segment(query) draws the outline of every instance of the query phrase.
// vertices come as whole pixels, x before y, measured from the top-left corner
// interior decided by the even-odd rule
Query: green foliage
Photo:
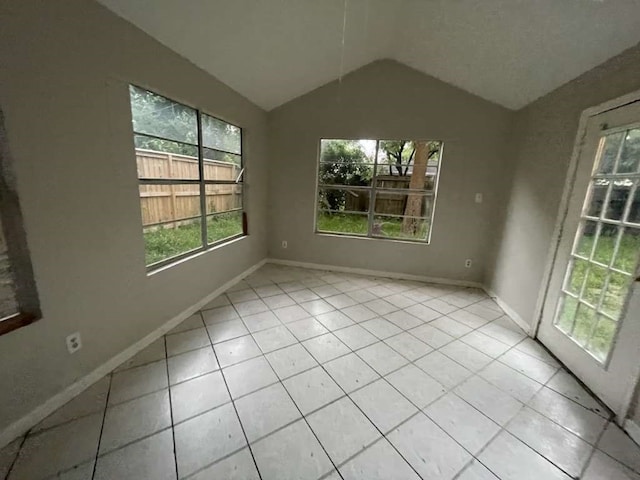
[[[366,215],[318,212],[317,227],[318,231],[325,232],[339,233],[361,235],[367,235],[368,231],[368,216]],[[412,234],[403,232],[402,228],[403,218],[385,217],[383,221],[382,218],[378,217],[375,225],[379,228],[379,232],[375,233],[376,236],[405,239],[420,240],[425,240],[429,227],[427,221],[422,222],[416,232]]]
[[[336,140],[323,140],[321,146],[321,160],[319,172],[319,181],[321,185],[366,186],[370,185],[372,176],[372,168],[367,163],[367,156],[358,141]],[[346,198],[346,190],[321,189],[319,200],[322,208],[337,210],[344,209]]]
[[[409,167],[413,160],[415,153],[415,145],[414,141],[403,140],[395,141],[380,141],[380,149],[385,153],[386,161],[389,166],[389,174],[393,176],[396,172],[399,176],[404,176],[408,174]],[[437,141],[428,141],[429,150],[428,157],[429,162],[437,161],[439,152],[441,147],[441,142]]]

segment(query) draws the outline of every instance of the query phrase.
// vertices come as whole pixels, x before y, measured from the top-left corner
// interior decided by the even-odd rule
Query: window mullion
[[[376,146],[374,160],[374,164],[370,194],[369,206],[368,217],[368,223],[367,236],[372,238],[373,234],[374,212],[375,205],[376,187],[377,170],[378,162],[379,144],[380,140],[376,140]]]
[[[198,164],[200,187],[200,198],[201,220],[201,232],[202,248],[206,250],[208,243],[207,221],[206,212],[206,188],[204,168],[204,159],[202,127],[201,111],[197,110],[196,119],[197,117],[198,155]]]

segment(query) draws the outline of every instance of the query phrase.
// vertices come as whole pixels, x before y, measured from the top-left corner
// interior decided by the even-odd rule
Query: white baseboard
[[[384,271],[332,265],[303,262],[289,260],[269,258],[266,263],[297,267],[338,272],[349,273],[387,278],[418,281],[432,283],[458,286],[478,288],[484,289],[483,285],[477,282],[425,276]]]
[[[623,428],[625,431],[634,441],[636,443],[640,446],[640,426],[633,420],[629,418],[624,420]]]
[[[184,321],[229,288],[265,264],[268,259],[264,259],[227,282],[210,294],[180,313],[152,332],[71,385],[42,404],[23,417],[10,425],[0,433],[0,449],[16,438],[24,434],[51,414],[126,361]]]
[[[522,317],[505,302],[494,292],[487,287],[482,287],[485,291],[512,320],[524,331],[527,335],[532,336],[532,326],[527,323]]]

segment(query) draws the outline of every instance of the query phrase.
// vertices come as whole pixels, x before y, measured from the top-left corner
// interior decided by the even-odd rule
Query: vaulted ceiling
[[[103,4],[265,109],[269,110],[375,60],[391,58],[508,108],[518,109],[640,41],[640,0],[134,0],[98,0]]]

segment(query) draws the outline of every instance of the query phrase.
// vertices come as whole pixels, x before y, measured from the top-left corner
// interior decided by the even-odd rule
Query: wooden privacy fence
[[[410,181],[410,176],[377,176],[377,189],[375,211],[380,214],[395,215],[404,215],[405,213],[408,191],[400,193],[385,192],[384,189],[408,189]],[[356,190],[352,190],[347,192],[345,199],[345,210],[350,211],[361,211],[366,212],[369,208],[369,191],[365,192]],[[434,176],[427,176],[425,183],[425,188],[433,190],[434,180]],[[425,197],[424,202],[430,202],[431,198]],[[423,209],[430,204],[422,206]]]
[[[174,227],[189,223],[200,216],[200,184],[162,184],[148,185],[139,185],[143,227],[161,226]],[[172,179],[180,179],[195,180],[199,179],[198,162],[197,157],[140,149],[136,149],[136,159],[139,178]],[[206,209],[207,215],[242,208],[242,186],[238,184],[207,184],[205,188],[206,196]],[[204,176],[206,180],[236,180],[241,168],[235,163],[204,159]]]

